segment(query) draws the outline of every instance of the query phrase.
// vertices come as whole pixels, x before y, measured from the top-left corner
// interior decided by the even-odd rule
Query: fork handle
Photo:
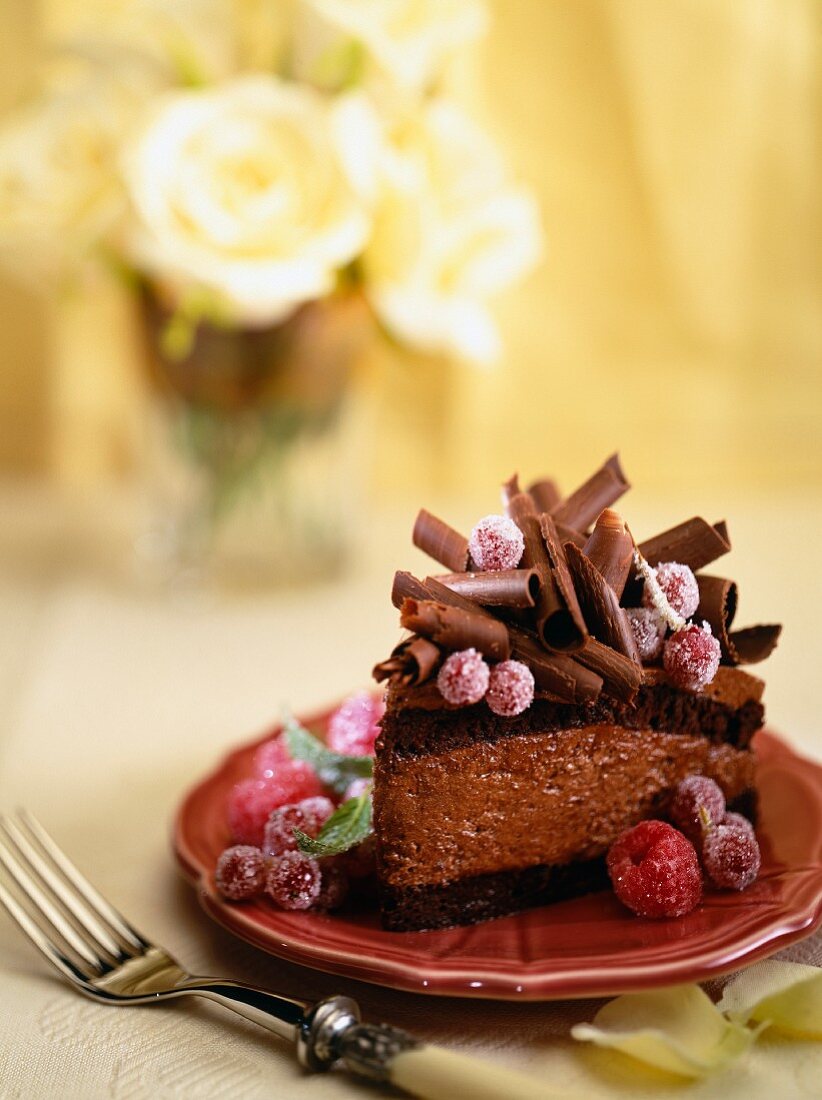
[[[552,1095],[561,1095],[552,1092],[545,1082],[525,1076],[496,1064],[433,1045],[424,1044],[402,1052],[389,1064],[389,1079],[393,1085],[414,1096],[428,1100],[545,1100]]]
[[[179,986],[180,994],[192,994],[200,996],[230,1009],[246,1019],[267,1029],[281,1038],[295,1042],[300,1028],[304,1022],[309,1003],[290,999],[265,990],[252,987],[226,979],[196,978]]]

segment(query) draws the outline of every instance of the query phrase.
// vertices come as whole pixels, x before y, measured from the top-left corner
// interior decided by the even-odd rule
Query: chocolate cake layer
[[[718,781],[730,803],[754,799],[755,760],[747,745],[764,718],[756,679],[736,674],[718,685],[712,696],[678,691],[654,671],[647,679],[631,707],[609,698],[587,706],[572,706],[540,698],[520,717],[500,719],[483,703],[454,710],[423,686],[411,689],[391,687],[377,750],[374,792],[374,822],[384,922],[388,928],[420,929],[467,923],[596,888],[602,883],[602,858],[616,836],[645,817],[665,817],[673,789],[685,776],[702,773]]]

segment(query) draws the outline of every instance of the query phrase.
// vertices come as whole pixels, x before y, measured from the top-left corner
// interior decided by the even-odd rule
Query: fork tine
[[[75,965],[52,941],[40,926],[22,906],[0,878],[0,901],[6,909],[9,915],[31,941],[41,952],[50,963],[72,982],[86,985],[89,977]]]
[[[95,940],[95,946],[107,954],[113,960],[119,962],[133,956],[133,950],[124,951],[105,924],[84,904],[83,900],[71,886],[55,872],[46,860],[40,854],[34,845],[11,819],[0,816],[0,826],[16,849],[18,854],[23,856],[40,878],[50,889],[52,893],[68,912],[89,934]]]
[[[0,837],[0,862],[20,888],[35,910],[39,910],[42,919],[48,922],[62,939],[82,959],[98,972],[111,969],[77,933],[51,899],[32,875],[13,854]],[[45,931],[41,923],[41,931]]]
[[[98,892],[61,850],[34,816],[24,809],[18,809],[18,816],[21,823],[60,872],[79,892],[96,915],[107,922],[127,943],[137,950],[141,950],[151,947],[150,943],[108,902]]]
[[[18,857],[17,858],[0,836],[0,860],[10,875],[16,882],[22,892],[43,917],[69,946],[99,974],[111,971],[111,966],[93,950],[91,944],[81,937]]]

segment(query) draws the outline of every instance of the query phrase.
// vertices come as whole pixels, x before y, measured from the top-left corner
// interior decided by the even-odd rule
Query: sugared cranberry
[[[437,683],[440,692],[447,702],[457,706],[464,706],[479,702],[485,695],[488,688],[490,671],[488,666],[476,649],[470,648],[452,653],[444,662],[438,674]]]
[[[722,822],[725,815],[725,798],[722,790],[714,780],[700,775],[692,775],[681,781],[677,787],[671,806],[671,818],[674,823],[697,847],[701,846],[704,831]]]
[[[260,745],[254,754],[253,763],[254,773],[261,778],[271,778],[276,774],[280,767],[291,759],[283,735],[281,734]]]
[[[308,910],[317,902],[321,888],[321,870],[317,860],[294,851],[285,853],[272,861],[265,879],[264,889],[266,894],[282,908],[290,910]]]
[[[700,901],[702,894],[702,877],[695,849],[688,839],[670,825],[662,821],[648,820],[623,833],[613,844],[607,855],[607,867],[617,897],[638,915],[649,918],[676,917],[690,912]]]
[[[245,900],[261,894],[265,878],[266,862],[262,852],[259,848],[249,845],[237,845],[225,849],[218,858],[215,874],[215,883],[222,896],[230,900]]]
[[[268,856],[277,856],[289,851],[296,851],[298,847],[294,834],[294,829],[298,829],[310,837],[315,838],[324,824],[334,811],[334,804],[326,796],[317,796],[280,807],[272,812],[264,828],[262,851]]]
[[[657,565],[654,570],[657,580],[671,607],[684,618],[688,619],[696,613],[700,600],[699,590],[695,575],[689,566],[676,562],[665,562]],[[646,608],[653,609],[653,603],[648,592],[643,592],[643,602]]]
[[[677,687],[687,690],[698,691],[713,680],[719,667],[721,652],[720,643],[712,635],[708,624],[704,623],[702,628],[692,625],[670,636],[666,641],[663,654],[663,665],[670,678]]]
[[[750,820],[740,813],[732,812],[726,812],[720,823],[724,825],[732,825],[743,830],[748,832],[752,837],[756,837],[754,826]]]
[[[317,908],[332,910],[340,907],[348,894],[348,877],[340,864],[334,859],[324,859],[321,866],[321,882],[320,891],[315,904]]]
[[[658,658],[662,653],[666,629],[666,624],[656,611],[648,608],[626,608],[626,614],[642,661],[652,661]]]
[[[760,869],[761,855],[757,840],[750,827],[731,822],[719,825],[706,833],[702,850],[703,865],[708,876],[717,886],[738,890],[744,889],[756,879]]]
[[[478,521],[469,535],[469,552],[473,563],[479,570],[496,571],[512,569],[516,568],[522,557],[524,549],[524,539],[521,531],[514,521],[502,515],[489,515]]]
[[[304,761],[287,761],[279,767],[275,776],[271,778],[251,778],[237,783],[230,794],[228,804],[228,822],[232,837],[237,843],[261,846],[263,841],[263,829],[272,811],[282,805],[321,794],[321,785],[313,768]]]
[[[329,719],[327,734],[327,743],[332,750],[341,754],[358,756],[373,755],[376,739],[379,733],[380,725],[385,709],[384,700],[368,692],[359,692],[347,698]]]
[[[528,708],[533,701],[535,684],[532,672],[525,664],[515,660],[507,660],[498,663],[490,669],[488,690],[485,697],[489,707],[495,714],[507,717],[516,716]]]

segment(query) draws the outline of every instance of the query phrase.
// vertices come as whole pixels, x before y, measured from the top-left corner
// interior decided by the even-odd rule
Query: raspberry
[[[641,917],[655,918],[681,916],[691,911],[700,901],[702,893],[702,877],[695,849],[687,838],[667,823],[655,820],[646,820],[623,833],[612,845],[607,856],[607,867],[617,898]]]
[[[366,691],[349,696],[328,720],[327,743],[332,750],[339,753],[358,756],[373,755],[382,717],[385,710],[384,700]]]
[[[652,661],[658,658],[662,653],[666,629],[666,624],[656,611],[647,607],[626,609],[626,615],[635,639],[641,661]]]
[[[703,622],[703,628],[691,625],[669,637],[665,644],[663,656],[663,666],[676,687],[696,692],[714,679],[720,662],[721,650],[718,640],[711,635],[709,624]]]
[[[255,774],[261,778],[271,778],[276,774],[280,767],[291,759],[283,736],[280,734],[259,746],[254,755],[253,766]]]
[[[334,811],[334,804],[326,796],[316,796],[294,803],[282,806],[272,812],[264,828],[262,849],[268,857],[281,855],[287,851],[297,851],[298,847],[293,831],[296,828],[312,838],[316,837],[325,822]]]
[[[693,571],[686,565],[675,562],[667,562],[658,564],[654,571],[658,582],[672,608],[686,620],[696,613],[700,600],[699,588]],[[648,592],[643,591],[643,603],[646,608],[653,609],[653,603]]]
[[[760,849],[749,823],[747,828],[733,822],[724,822],[706,833],[702,853],[703,863],[706,873],[717,886],[742,891],[755,880],[759,871],[761,860]]]
[[[273,861],[266,876],[264,890],[269,897],[284,909],[293,910],[305,910],[311,908],[319,898],[321,887],[321,873],[319,863],[314,859],[297,852],[287,852]]]
[[[523,663],[513,660],[507,660],[499,663],[491,668],[486,700],[490,709],[497,715],[511,717],[520,714],[530,706],[534,697],[534,678],[529,668]]]
[[[490,669],[474,647],[452,653],[444,662],[438,674],[437,681],[438,689],[447,702],[457,706],[463,706],[479,702],[485,695],[489,685]]]
[[[321,885],[319,894],[316,901],[316,907],[324,909],[336,909],[340,907],[348,894],[348,879],[342,867],[335,860],[325,859],[321,867]]]
[[[344,802],[360,796],[370,791],[372,784],[372,780],[367,778],[356,778],[347,787],[342,800]]]
[[[479,570],[498,571],[516,568],[522,557],[524,549],[524,539],[521,531],[511,518],[499,515],[489,515],[478,521],[469,537],[469,552],[473,563]]]
[[[751,836],[755,838],[755,830],[753,825],[750,820],[740,813],[726,812],[720,823],[723,825],[732,825],[748,832]]]
[[[215,874],[215,883],[222,896],[230,900],[245,900],[261,893],[265,877],[266,865],[262,851],[256,847],[248,845],[238,845],[224,849],[218,858]]]
[[[671,807],[670,815],[675,825],[697,846],[701,846],[703,834],[705,830],[722,822],[725,815],[725,797],[719,785],[707,776],[693,775],[681,781],[677,787]],[[707,824],[703,819],[701,810],[708,816]]]
[[[272,811],[282,805],[320,794],[321,785],[312,767],[304,761],[289,761],[279,766],[276,777],[246,779],[236,784],[228,799],[228,823],[234,842],[261,847],[263,840],[263,829]]]

